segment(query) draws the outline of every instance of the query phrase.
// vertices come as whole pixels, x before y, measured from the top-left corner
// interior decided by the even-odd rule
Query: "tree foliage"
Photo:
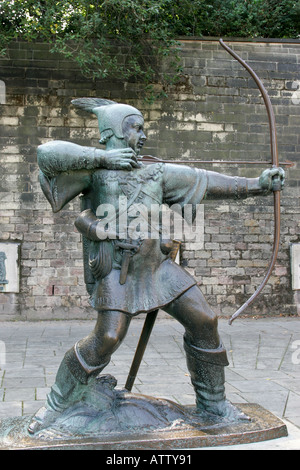
[[[169,15],[175,19],[171,23],[175,35],[194,36],[213,36],[218,37],[222,36],[237,37],[286,38],[297,38],[300,34],[300,0],[192,0],[169,1]]]
[[[100,1],[76,0],[60,2],[53,0],[3,0],[0,7],[0,45],[3,49],[14,38],[20,38],[27,41],[39,40],[48,42],[51,46],[51,50],[59,52],[77,62],[86,76],[93,78],[117,78],[128,79],[135,77],[149,83],[156,80],[159,69],[159,59],[163,56],[169,56],[173,58],[173,67],[176,63],[176,42],[172,36],[172,32],[168,30],[168,24],[160,15],[159,2],[127,0],[108,0]]]
[[[12,39],[21,39],[27,41],[45,41],[51,45],[51,51],[56,51],[78,63],[83,73],[90,78],[118,78],[124,80],[138,80],[147,84],[154,83],[158,80],[165,85],[178,79],[180,72],[178,53],[179,43],[175,41],[178,36],[213,36],[294,38],[300,35],[300,0],[294,0],[105,0],[75,0],[67,1],[45,0],[0,0],[0,53],[5,54],[5,48]],[[160,66],[162,58],[168,58],[168,73],[162,74]]]

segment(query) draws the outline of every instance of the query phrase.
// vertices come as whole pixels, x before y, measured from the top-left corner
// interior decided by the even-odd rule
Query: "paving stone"
[[[10,387],[4,389],[4,393],[5,393],[4,397],[5,403],[11,402],[15,402],[16,401],[22,397],[22,401],[30,401],[35,399],[36,392],[34,388],[30,387],[18,388],[14,388]]]
[[[293,361],[294,350],[291,346],[293,340],[298,339],[299,319],[244,319],[236,323],[235,330],[229,327],[226,320],[219,320],[220,335],[224,338],[230,360],[230,366],[226,368],[226,396],[234,403],[257,403],[281,418],[286,419],[300,431],[300,365]],[[20,328],[17,322],[5,322],[5,336],[10,352],[0,370],[0,418],[32,414],[43,405],[51,386],[54,382],[59,364],[68,348],[94,328],[94,321],[80,322],[72,320],[44,324],[40,322],[29,322]],[[168,398],[182,405],[195,404],[195,396],[186,364],[182,343],[183,327],[172,319],[158,319],[134,385],[133,392]],[[116,376],[119,389],[124,387],[142,327],[142,322],[138,320],[131,323],[129,332],[121,346],[113,356],[112,361],[103,372]],[[276,341],[280,342],[280,349],[275,349]]]
[[[0,418],[11,417],[18,416],[22,416],[22,407],[23,409],[22,401],[18,400],[19,401],[9,402],[4,402],[0,403]]]
[[[285,417],[293,421],[294,416],[295,417],[299,418],[300,416],[300,393],[296,393],[292,391],[289,394],[286,407],[285,413]]]

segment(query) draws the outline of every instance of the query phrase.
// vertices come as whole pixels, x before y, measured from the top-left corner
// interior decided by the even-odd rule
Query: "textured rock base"
[[[188,449],[250,443],[264,441],[287,436],[287,429],[284,423],[270,412],[255,404],[242,404],[237,406],[252,420],[231,422],[204,412],[198,413],[193,406],[181,406],[171,401],[132,393],[122,390],[115,390],[116,380],[109,376],[102,376],[96,382],[81,402],[69,408],[49,427],[32,436],[28,433],[27,429],[32,417],[22,417],[8,418],[0,421],[0,450],[131,450],[161,450]]]

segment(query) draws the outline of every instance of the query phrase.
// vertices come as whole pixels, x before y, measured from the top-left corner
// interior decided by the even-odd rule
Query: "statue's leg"
[[[227,400],[225,394],[225,376],[224,369],[228,364],[226,351],[221,342],[218,331],[218,320],[216,315],[208,305],[200,289],[196,286],[194,286],[164,309],[175,318],[185,327],[184,344],[187,360],[187,365],[191,376],[191,380],[196,394],[196,404],[199,411],[204,410],[233,420],[238,419],[247,419],[249,418],[245,415]]]
[[[91,383],[110,361],[111,356],[121,343],[127,332],[130,322],[130,317],[120,312],[109,311],[99,313],[96,325],[92,333],[85,338],[76,343],[65,355],[61,363],[57,373],[55,383],[47,397],[46,405],[39,410],[34,416],[29,426],[28,430],[32,435],[51,425],[62,412],[77,402],[81,400],[86,390],[86,386]]]

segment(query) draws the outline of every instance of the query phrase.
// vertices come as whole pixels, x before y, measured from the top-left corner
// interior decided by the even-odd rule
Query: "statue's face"
[[[146,140],[146,137],[144,133],[144,121],[142,117],[137,115],[132,115],[124,119],[123,126],[123,135],[124,139],[128,146],[133,149],[136,153],[138,155]]]

